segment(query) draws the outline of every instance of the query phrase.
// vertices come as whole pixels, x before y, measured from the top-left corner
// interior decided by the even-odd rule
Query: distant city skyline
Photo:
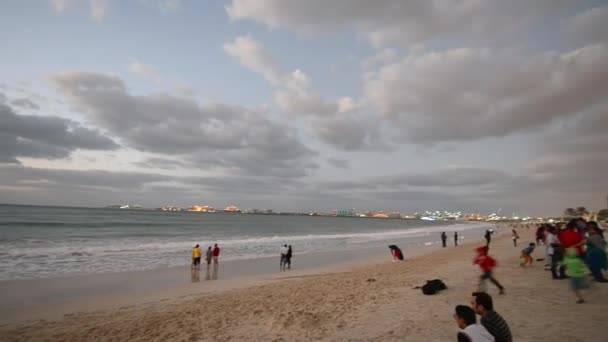
[[[606,207],[608,188],[608,1],[469,1],[259,0],[196,1],[192,0],[37,0],[0,3],[0,37],[5,44],[0,71],[0,203],[102,207],[111,203],[136,204],[146,207],[233,204],[243,208],[271,208],[282,211],[366,208],[373,210],[412,212],[433,208],[474,213],[515,212],[523,216],[556,216],[569,207],[584,206],[594,211]]]

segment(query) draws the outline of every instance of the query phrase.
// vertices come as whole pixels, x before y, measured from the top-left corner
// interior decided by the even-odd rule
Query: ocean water
[[[296,255],[328,251],[355,250],[359,248],[384,248],[389,243],[397,243],[403,248],[438,243],[440,231],[447,231],[452,242],[451,232],[459,231],[463,237],[469,234],[478,234],[487,227],[479,224],[402,220],[296,216],[228,214],[224,213],[199,213],[104,209],[15,206],[1,205],[0,210],[0,280],[58,277],[71,274],[116,272],[151,269],[184,265],[190,262],[192,246],[199,243],[203,249],[217,242],[222,249],[222,260],[251,259],[276,256],[281,244],[291,244]]]

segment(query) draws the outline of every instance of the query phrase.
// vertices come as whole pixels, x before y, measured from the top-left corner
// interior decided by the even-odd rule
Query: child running
[[[521,257],[520,258],[524,260],[519,265],[523,267],[527,265],[532,266],[533,260],[532,256],[531,255],[535,248],[535,243],[530,243],[528,247],[524,248],[522,251]]]
[[[485,292],[486,285],[485,284],[486,280],[489,280],[495,285],[499,288],[499,294],[505,294],[505,290],[503,286],[493,277],[493,270],[496,266],[497,262],[493,258],[488,255],[489,248],[486,246],[481,246],[476,249],[477,256],[472,263],[479,265],[482,271],[482,275],[480,276],[479,281],[478,292]]]
[[[571,287],[575,294],[577,298],[577,303],[584,303],[585,301],[581,294],[581,290],[588,287],[585,280],[585,275],[587,272],[587,268],[584,263],[582,259],[578,256],[577,251],[573,248],[566,248],[566,255],[562,262],[566,268],[565,274],[570,278]]]

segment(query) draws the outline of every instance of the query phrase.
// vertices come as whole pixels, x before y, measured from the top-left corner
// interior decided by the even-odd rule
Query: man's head
[[[214,247],[218,247],[218,246],[217,242],[215,245],[214,243]]]
[[[528,245],[531,247],[535,247],[535,242],[534,244],[533,242]]]
[[[481,247],[477,247],[476,250],[477,254],[481,256],[484,256],[488,254],[488,247],[486,246],[479,246]]]
[[[493,310],[493,302],[492,297],[488,294],[484,292],[473,292],[472,295],[471,306],[474,311],[478,314],[483,316],[488,312]]]
[[[285,247],[287,247],[286,243],[284,246]]]
[[[195,248],[199,248],[199,247],[198,243],[195,247]]]
[[[459,305],[455,307],[454,318],[459,328],[463,329],[472,324],[476,324],[476,318],[475,313],[472,308],[464,305]]]

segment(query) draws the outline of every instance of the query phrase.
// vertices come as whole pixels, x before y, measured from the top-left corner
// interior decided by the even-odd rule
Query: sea
[[[326,252],[352,251],[374,248],[385,251],[387,244],[397,243],[403,249],[440,243],[440,232],[447,231],[451,243],[453,232],[458,231],[462,238],[470,234],[480,235],[487,225],[463,222],[309,216],[257,215],[234,213],[167,212],[151,210],[138,210],[0,205],[0,281],[21,279],[52,278],[75,274],[104,273],[155,269],[186,265],[191,262],[191,250],[197,243],[204,249],[216,243],[222,248],[222,260],[239,260],[276,256],[282,244],[291,244],[296,255]]]

